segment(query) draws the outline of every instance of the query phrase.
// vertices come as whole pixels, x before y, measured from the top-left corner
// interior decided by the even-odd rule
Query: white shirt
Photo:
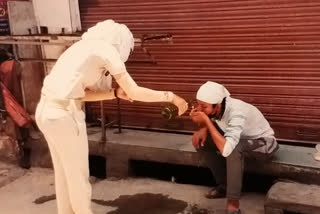
[[[221,120],[217,120],[216,122],[220,128],[224,131],[224,135],[226,142],[222,155],[225,157],[229,156],[239,142],[240,138],[243,139],[257,139],[263,137],[274,137],[274,131],[270,126],[268,122],[260,111],[254,106],[240,100],[228,97],[226,99],[226,108]]]
[[[112,80],[110,76],[126,72],[125,64],[121,61],[118,51],[112,46],[102,40],[82,40],[74,44],[63,53],[58,60],[47,77],[45,78],[42,90],[42,92],[57,99],[77,99],[85,96],[85,89],[102,90],[111,89]],[[111,75],[107,74],[110,72]]]

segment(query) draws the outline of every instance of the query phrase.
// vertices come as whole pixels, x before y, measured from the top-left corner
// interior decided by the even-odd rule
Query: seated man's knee
[[[226,156],[227,161],[228,160],[239,160],[243,158],[243,151],[242,151],[240,146],[238,145],[240,144],[238,144],[227,158]]]

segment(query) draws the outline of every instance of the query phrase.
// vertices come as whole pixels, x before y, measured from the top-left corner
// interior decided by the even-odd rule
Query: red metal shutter
[[[154,41],[145,45],[155,59],[156,64],[146,63],[127,63],[127,69],[140,86],[161,90],[171,90],[186,98],[194,98],[196,92],[200,85],[209,80],[215,81],[225,85],[233,96],[253,104],[259,108],[270,122],[276,133],[276,137],[295,140],[320,141],[320,1],[316,0],[224,0],[162,0],[136,1],[122,0],[80,0],[82,25],[85,30],[99,21],[110,19],[127,24],[136,37],[146,34],[159,34],[168,33],[173,35],[173,44]],[[159,105],[135,102],[122,104],[123,124],[136,127],[167,129],[190,130],[192,125],[187,116],[175,121],[168,123],[161,118]],[[106,102],[106,111],[111,118],[116,117],[116,106],[114,102]],[[141,48],[137,48],[131,60],[149,59]],[[99,104],[91,104],[90,108],[98,112]]]

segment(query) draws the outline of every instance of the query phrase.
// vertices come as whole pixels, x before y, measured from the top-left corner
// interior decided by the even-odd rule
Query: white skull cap
[[[215,82],[209,81],[207,82],[201,86],[197,92],[197,97],[196,95],[197,100],[198,100],[211,104],[219,104],[222,102],[223,98],[231,96],[230,95],[230,94],[226,88],[222,85]]]

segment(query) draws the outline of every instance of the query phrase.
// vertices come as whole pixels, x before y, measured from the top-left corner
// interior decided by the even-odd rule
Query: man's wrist
[[[212,122],[209,117],[206,117],[205,121],[205,125],[206,129],[211,123],[212,125]]]
[[[208,126],[207,128],[206,124],[200,124],[199,126],[199,130],[208,130]]]

